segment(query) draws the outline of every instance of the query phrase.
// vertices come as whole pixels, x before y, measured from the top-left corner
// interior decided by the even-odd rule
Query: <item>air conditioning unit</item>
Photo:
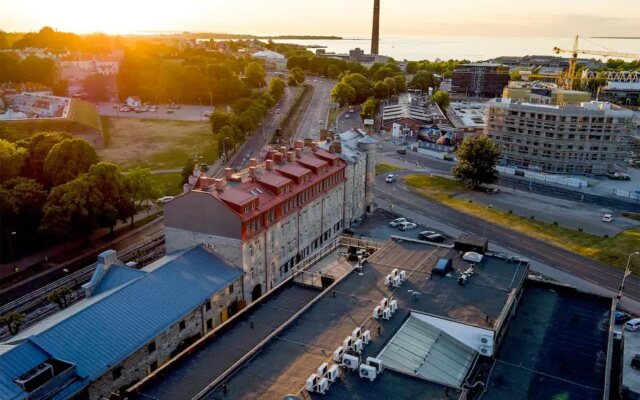
[[[389,299],[385,297],[381,300],[380,305],[382,309],[387,308],[389,305]]]
[[[389,274],[385,276],[384,280],[384,284],[385,286],[389,286],[390,285],[392,281],[392,277],[391,274]]]
[[[394,277],[398,276],[398,272],[399,273],[397,268],[393,270],[392,271],[391,273],[392,277]]]
[[[363,333],[362,338],[363,342],[365,345],[369,343],[371,340],[371,334],[369,330],[365,330]]]
[[[362,339],[356,339],[353,345],[353,351],[359,353],[361,353],[363,349],[364,346],[363,341]]]
[[[326,378],[321,378],[317,386],[316,391],[321,394],[325,394],[329,388],[329,380]]]
[[[391,299],[390,305],[389,307],[392,313],[395,313],[397,311],[398,307],[398,303],[396,299],[392,300]]]
[[[491,356],[493,352],[493,346],[481,345],[479,349],[480,354],[484,356]]]
[[[392,284],[395,287],[399,287],[401,283],[400,277],[399,276],[395,276],[393,279]]]
[[[392,314],[390,308],[388,307],[383,310],[382,318],[386,320],[388,320],[390,319]]]
[[[328,367],[328,363],[324,362],[325,363],[322,363],[320,367],[318,367],[317,371],[317,375],[320,377],[324,377],[327,375]]]
[[[380,305],[378,305],[373,309],[372,316],[375,319],[379,319],[381,315],[382,309]]]
[[[354,356],[349,354],[345,354],[342,359],[342,363],[341,364],[343,367],[355,370],[358,368],[358,358]]]
[[[406,272],[405,270],[401,270],[399,273],[399,276],[402,282],[403,280],[403,283],[406,279]]]
[[[486,345],[491,345],[493,344],[493,340],[492,336],[488,335],[480,335],[480,340],[481,344]]]
[[[360,338],[362,335],[362,331],[360,327],[356,327],[352,332],[352,337],[355,338]]]
[[[335,382],[340,375],[340,369],[338,365],[337,364],[333,364],[328,370],[327,379],[331,382]]]
[[[343,342],[343,346],[345,349],[346,350],[350,349],[353,343],[353,339],[352,336],[349,336],[345,338]]]
[[[380,374],[381,373],[383,369],[383,365],[382,360],[372,357],[367,357],[366,362],[366,364],[371,366],[375,368],[378,374]]]
[[[333,356],[334,361],[340,363],[345,352],[344,347],[342,346],[340,346],[334,351]]]
[[[316,388],[316,386],[318,382],[318,376],[315,374],[311,374],[306,381],[306,390],[309,392],[314,392]]]
[[[373,381],[375,380],[377,375],[376,368],[365,364],[361,364],[359,368],[359,374],[360,378],[363,378],[371,380],[369,381]]]

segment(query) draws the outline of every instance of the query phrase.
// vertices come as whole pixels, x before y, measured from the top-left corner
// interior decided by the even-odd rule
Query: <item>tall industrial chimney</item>
[[[374,0],[373,19],[372,37],[371,42],[371,54],[377,55],[379,52],[378,48],[379,44],[379,30],[380,8],[380,0]]]

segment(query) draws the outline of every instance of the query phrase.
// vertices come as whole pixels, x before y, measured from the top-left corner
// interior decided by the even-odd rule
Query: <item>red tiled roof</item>
[[[289,183],[292,183],[292,180],[283,176],[272,173],[266,173],[258,177],[257,181],[276,188],[279,188]]]
[[[277,171],[289,176],[299,177],[303,176],[306,174],[311,172],[312,171],[308,169],[303,167],[290,164],[285,164],[283,165],[278,165],[276,168]]]
[[[327,161],[324,160],[316,157],[312,157],[308,156],[305,155],[298,159],[296,159],[297,162],[305,166],[310,166],[315,168],[319,168],[323,166],[327,165]]]
[[[236,205],[241,206],[249,202],[257,197],[257,196],[247,192],[238,188],[230,187],[227,186],[218,196],[221,200]]]

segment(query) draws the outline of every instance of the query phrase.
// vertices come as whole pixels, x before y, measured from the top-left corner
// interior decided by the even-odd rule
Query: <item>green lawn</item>
[[[392,172],[398,170],[402,170],[403,168],[395,166],[395,165],[384,163],[377,163],[375,167],[375,173],[376,175],[380,175]]]
[[[90,126],[97,131],[100,131],[100,116],[96,106],[91,103],[77,99],[72,99],[70,104],[69,111],[67,118],[78,123]]]
[[[162,174],[154,174],[152,175],[154,182],[158,187],[160,192],[160,196],[171,195],[176,195],[182,192],[182,186],[181,188],[182,178],[181,173],[166,173]]]
[[[453,180],[441,177],[425,175],[410,175],[405,178],[405,182],[415,191],[424,196],[443,203],[451,207],[479,218],[486,218],[493,223],[504,226],[532,237],[552,243],[556,245],[602,262],[617,268],[624,268],[629,254],[635,251],[640,251],[640,228],[626,230],[613,237],[605,238],[544,222],[511,214],[507,211],[494,208],[488,209],[483,205],[457,198],[455,195],[470,191],[466,187]],[[640,273],[640,260],[636,257],[630,265],[635,273]]]

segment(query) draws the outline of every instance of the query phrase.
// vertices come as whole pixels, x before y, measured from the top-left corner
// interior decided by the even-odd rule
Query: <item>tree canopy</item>
[[[28,154],[26,150],[15,145],[15,144],[3,139],[0,139],[0,183],[1,183],[18,176],[24,164]]]
[[[341,82],[334,86],[331,92],[331,98],[333,102],[338,103],[342,107],[348,104],[353,102],[356,94],[354,88],[348,84],[343,82]]]
[[[379,102],[376,98],[372,97],[370,97],[363,103],[361,111],[361,119],[372,118],[370,119],[375,118],[376,115],[378,111],[379,106]]]
[[[484,184],[490,184],[496,182],[498,178],[498,173],[496,169],[497,162],[500,155],[500,150],[496,144],[485,135],[467,137],[455,154],[459,160],[452,172],[455,179],[475,189]]]
[[[291,68],[290,73],[288,79],[288,85],[291,86],[297,86],[303,83],[305,79],[305,75],[304,71],[300,68],[296,67],[292,69]]]
[[[415,88],[419,89],[423,91],[427,91],[429,87],[436,88],[438,84],[437,80],[432,72],[426,71],[421,70],[416,73],[412,79],[410,84]]]
[[[250,87],[256,88],[263,87],[266,76],[266,72],[262,64],[258,62],[254,61],[248,64],[245,68],[245,72],[246,80]]]
[[[281,79],[277,77],[274,77],[269,83],[269,93],[273,99],[273,100],[277,102],[281,99],[285,92],[285,82]]]
[[[450,103],[450,96],[448,92],[440,90],[439,90],[434,93],[432,99],[439,107],[444,108],[448,107]]]
[[[66,139],[56,144],[52,147],[44,161],[43,171],[48,181],[53,187],[70,181],[76,178],[80,174],[88,171],[91,166],[99,161],[98,156],[95,150],[86,140],[77,138]]]
[[[346,83],[354,89],[355,93],[354,99],[354,103],[359,104],[363,103],[371,94],[372,90],[371,83],[364,75],[357,73],[352,73],[344,76],[341,80],[342,83]]]

